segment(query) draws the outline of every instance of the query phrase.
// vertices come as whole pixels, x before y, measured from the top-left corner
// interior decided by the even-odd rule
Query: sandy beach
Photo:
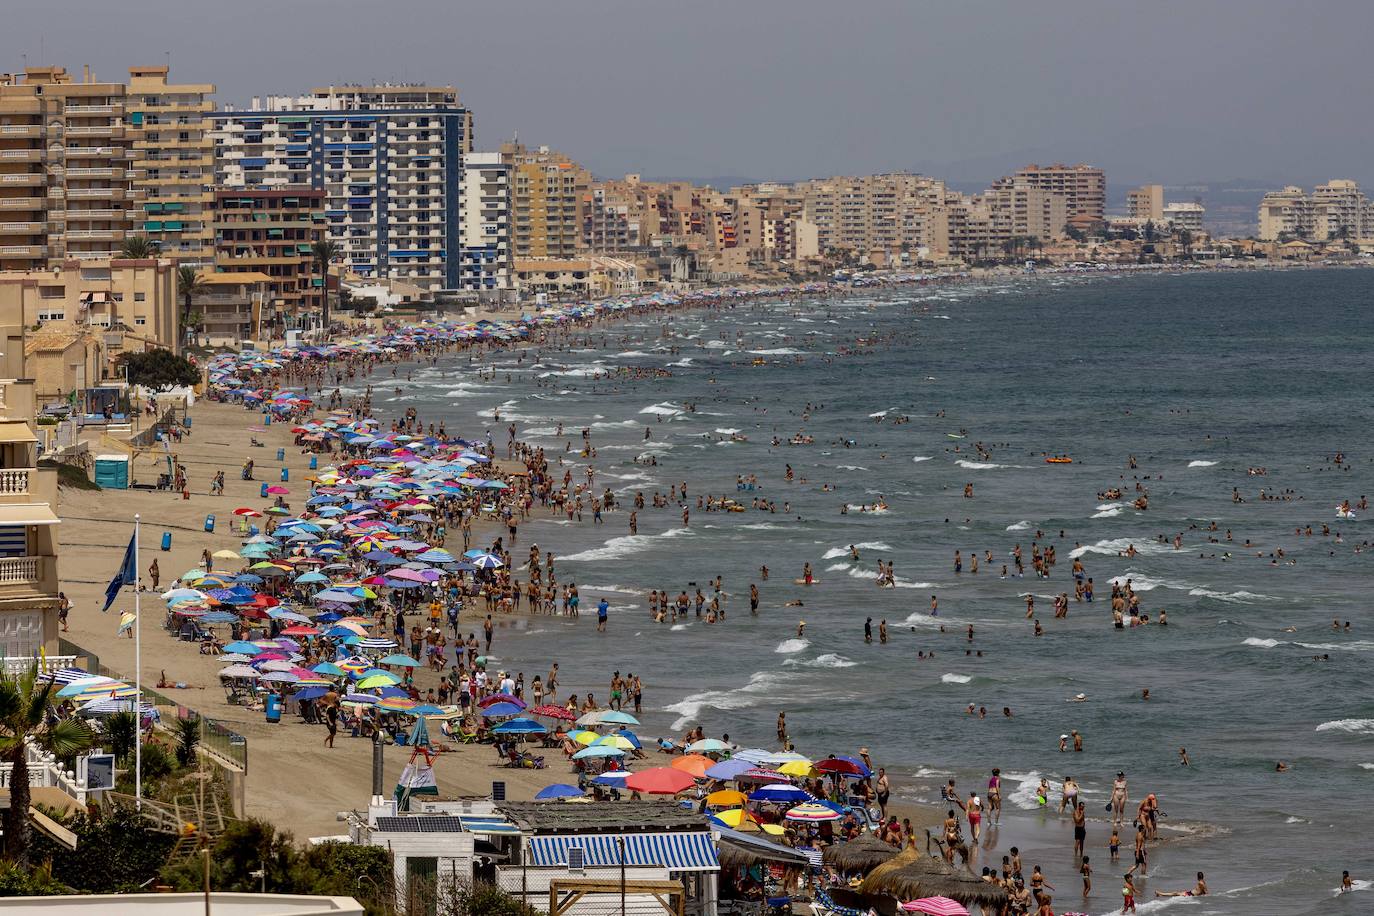
[[[291,503],[303,501],[310,459],[292,444],[287,424],[258,431],[261,415],[236,406],[205,402],[191,408],[192,435],[171,449],[190,477],[190,499],[168,491],[112,490],[93,492],[64,489],[61,495],[61,586],[73,604],[66,638],[98,656],[102,664],[133,680],[135,640],[115,637],[120,611],[133,607],[133,592],[127,588],[106,615],[100,612],[106,588],[132,532],[134,513],[142,514],[141,575],[156,557],[163,591],[179,575],[199,565],[202,550],[238,549],[243,539],[233,532],[235,506],[261,506],[260,482],[279,480],[281,467],[288,468]],[[302,837],[340,833],[336,812],[366,805],[371,787],[371,741],[341,735],[334,749],[323,747],[324,727],[304,725],[298,716],[286,715],[280,724],[267,724],[263,713],[227,703],[216,673],[224,666],[215,656],[200,655],[195,645],[177,640],[163,625],[165,603],[149,592],[143,600],[143,683],[152,688],[164,673],[169,682],[189,685],[159,692],[221,722],[247,738],[249,750],[246,814],[268,819]],[[493,780],[505,780],[510,798],[527,799],[546,784],[566,780],[561,758],[544,771],[521,770],[500,766],[490,745],[466,745],[439,756],[434,769],[443,796],[488,795]],[[166,459],[147,451],[135,459],[130,476],[138,482],[155,482]],[[386,751],[386,784],[389,792],[411,751],[389,745]],[[256,482],[239,480],[239,468],[250,455],[257,462]],[[226,474],[225,496],[209,496],[211,478],[221,468]],[[425,668],[415,675],[421,690],[436,685],[439,675]],[[217,515],[215,533],[203,531],[207,514]],[[172,533],[171,550],[160,550],[163,531]],[[285,448],[285,462],[276,462],[277,448]],[[255,436],[266,447],[254,448],[247,443]]]

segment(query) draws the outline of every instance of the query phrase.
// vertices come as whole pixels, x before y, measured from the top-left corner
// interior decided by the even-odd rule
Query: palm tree
[[[20,867],[26,867],[30,840],[29,805],[30,799],[27,750],[29,745],[63,760],[91,746],[93,736],[82,719],[72,718],[50,721],[47,714],[53,682],[49,679],[40,679],[36,662],[23,674],[17,677],[0,672],[0,759],[12,764],[10,776],[10,805],[3,815],[4,851],[7,858]]]
[[[322,327],[327,335],[330,322],[328,282],[328,272],[329,264],[343,254],[342,248],[335,241],[323,239],[312,244],[312,253],[320,272],[322,300],[321,317]]]
[[[146,259],[155,256],[155,246],[147,236],[141,235],[134,235],[124,239],[120,247],[120,257],[127,259]]]
[[[192,311],[194,297],[202,294],[206,291],[207,285],[195,267],[183,265],[178,267],[177,278],[178,293],[183,299],[183,308],[180,320],[183,336],[189,336],[192,332],[189,323]]]

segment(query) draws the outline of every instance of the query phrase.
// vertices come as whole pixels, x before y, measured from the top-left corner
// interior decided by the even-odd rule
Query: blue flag
[[[114,575],[106,589],[106,600],[102,612],[108,611],[116,599],[122,587],[127,584],[134,584],[137,580],[137,571],[135,565],[135,536],[132,535],[121,565]]]

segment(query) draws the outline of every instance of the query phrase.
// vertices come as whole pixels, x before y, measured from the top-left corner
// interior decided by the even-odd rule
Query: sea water
[[[1130,824],[1122,830],[1124,865],[1109,865],[1104,807],[1114,773],[1127,771],[1133,800],[1158,792],[1168,844],[1154,851],[1146,891],[1191,887],[1194,871],[1206,871],[1214,898],[1170,906],[1199,913],[1350,912],[1374,905],[1367,891],[1332,899],[1341,871],[1374,872],[1362,812],[1374,779],[1374,711],[1369,604],[1374,516],[1337,520],[1335,505],[1373,491],[1369,352],[1374,342],[1369,273],[1339,270],[1017,280],[638,317],[578,334],[571,350],[500,353],[482,363],[495,376],[479,380],[466,356],[416,370],[406,398],[427,419],[504,443],[509,422],[585,481],[580,429],[591,428],[597,493],[609,485],[623,502],[687,482],[691,528],[682,528],[679,508],[640,510],[638,535],[629,535],[626,509],[575,525],[539,515],[521,528],[516,558],[533,542],[557,554],[559,583],[578,582],[587,609],[603,596],[613,605],[607,634],[596,634],[593,616],[502,627],[492,648],[500,666],[532,676],[560,660],[564,691],[607,698],[611,671],[639,673],[646,686],[642,733],[679,735],[695,723],[744,745],[775,746],[774,719],[784,709],[796,747],[814,756],[868,749],[902,784],[903,797],[934,802],[946,777],[982,792],[992,765],[1006,773],[1004,831],[976,862],[995,865],[1013,841],[1057,883],[1056,910],[1081,908],[1068,820],[1035,812],[1034,784],[1072,774],[1084,787],[1096,893],[1082,908],[1104,913],[1119,907],[1119,873],[1129,866]],[[719,574],[728,597],[725,622],[651,623],[644,592],[704,589]],[[1111,628],[1109,582],[1129,578],[1152,618],[1167,609],[1169,627]],[[1097,600],[1052,620],[1052,595],[1072,591],[1072,557],[1095,579]],[[696,509],[696,494],[774,500],[778,512],[710,513]],[[1033,578],[1028,559],[1038,530],[1059,559],[1048,581]],[[671,377],[594,379],[616,368],[671,368]],[[1027,556],[1027,578],[999,578],[1016,543]],[[863,643],[864,618],[888,622],[888,645]],[[1057,737],[1075,728],[1086,738],[1085,753],[1059,753]],[[898,589],[876,587],[878,560],[895,562]],[[1024,612],[1029,591],[1046,634],[1036,639]],[[1150,494],[1147,512],[1132,508],[1137,475]],[[1296,491],[1294,501],[1260,501],[1259,489]],[[748,614],[749,583],[762,591],[760,615]],[[808,560],[821,584],[793,585]],[[759,476],[755,491],[736,491],[739,474]],[[1046,465],[1043,455],[1072,454],[1074,464]],[[1332,632],[1331,620],[1353,621],[1354,633]],[[964,713],[969,703],[988,707],[986,720]],[[798,432],[814,437],[813,445],[786,444]],[[1328,461],[1343,450],[1348,470]]]

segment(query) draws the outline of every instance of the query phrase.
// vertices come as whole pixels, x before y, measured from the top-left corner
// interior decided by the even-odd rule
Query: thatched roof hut
[[[857,872],[866,874],[878,866],[899,855],[899,850],[871,833],[865,832],[857,838],[843,842],[834,843],[823,850],[823,860],[825,864],[847,873]]]
[[[787,868],[806,870],[809,866],[809,860],[804,854],[788,847],[771,842],[758,836],[724,828],[716,828],[720,838],[717,845],[720,864],[726,868],[745,868],[763,864],[780,864]]]
[[[865,894],[887,893],[903,901],[931,896],[944,896],[965,904],[975,903],[987,909],[998,907],[1007,901],[1009,895],[1002,887],[982,880],[970,872],[957,870],[943,860],[926,855],[913,848],[909,847],[887,862],[874,869],[864,880],[860,889]]]

